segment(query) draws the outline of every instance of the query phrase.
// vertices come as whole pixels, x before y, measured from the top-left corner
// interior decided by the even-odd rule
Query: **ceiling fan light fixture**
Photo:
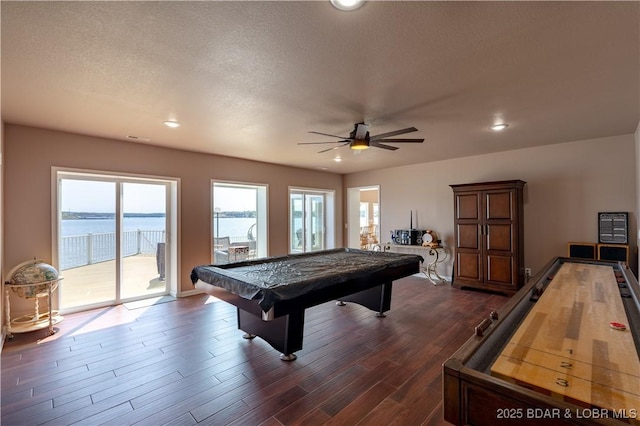
[[[387,138],[417,131],[419,130],[414,127],[410,127],[380,134],[370,136],[368,129],[369,125],[362,123],[357,123],[353,131],[351,131],[348,137],[314,131],[310,131],[309,133],[321,135],[339,139],[338,141],[330,142],[299,142],[298,145],[333,144],[334,147],[321,150],[317,153],[325,153],[340,148],[348,146],[357,154],[371,147],[393,151],[399,149],[398,147],[385,144],[385,142],[394,143],[423,143],[425,138],[403,138],[387,139]],[[339,143],[339,147],[334,145]]]
[[[369,145],[366,140],[360,140],[356,139],[350,144],[350,148],[353,150],[365,150],[369,148]]]
[[[171,128],[177,128],[181,126],[181,123],[172,120],[168,120],[163,122],[164,125]]]
[[[340,10],[347,11],[351,11],[359,8],[364,4],[364,0],[330,0],[331,4],[336,8]]]
[[[491,130],[496,131],[501,131],[507,128],[508,126],[508,124],[504,123],[498,123],[500,124],[495,124],[491,126],[490,127]]]

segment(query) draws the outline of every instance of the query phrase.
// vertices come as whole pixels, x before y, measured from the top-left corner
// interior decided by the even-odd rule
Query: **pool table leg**
[[[296,359],[294,352],[302,349],[304,321],[304,309],[289,314],[269,321],[265,321],[253,314],[237,307],[238,321],[238,328],[242,330],[246,333],[243,337],[249,339],[257,336],[263,339],[275,349],[281,352],[280,358],[284,361],[292,361]]]
[[[350,302],[357,303],[368,308],[373,311],[376,311],[376,317],[386,317],[385,312],[390,310],[392,282],[388,282],[372,288],[362,291],[353,294],[342,298],[336,304],[343,307],[345,301]]]
[[[280,359],[284,361],[292,361],[297,359],[297,357],[294,353],[286,355],[283,353],[280,355]]]

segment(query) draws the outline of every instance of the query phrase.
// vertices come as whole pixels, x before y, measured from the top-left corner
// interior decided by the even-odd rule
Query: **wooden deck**
[[[65,309],[94,304],[115,299],[115,261],[108,261],[65,270],[60,273],[64,278],[60,283],[61,307]],[[137,255],[124,258],[122,264],[124,281],[121,299],[149,295],[154,295],[165,291],[165,281],[159,279],[155,255]]]
[[[377,318],[367,309],[351,303],[341,307],[331,302],[306,310],[304,347],[293,362],[282,362],[277,352],[261,339],[245,340],[236,325],[236,312],[233,306],[205,295],[198,295],[138,309],[128,309],[122,305],[69,315],[58,325],[60,332],[49,337],[44,330],[19,335],[4,344],[1,367],[1,423],[8,425],[62,424],[111,425],[201,424],[206,425],[445,425],[442,416],[442,363],[472,335],[474,326],[492,310],[499,308],[508,299],[503,296],[452,288],[448,285],[433,286],[425,277],[411,276],[394,283],[392,307],[385,318]]]

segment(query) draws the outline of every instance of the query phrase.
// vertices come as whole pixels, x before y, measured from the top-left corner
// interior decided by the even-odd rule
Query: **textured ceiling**
[[[128,135],[149,139],[149,144],[310,168],[325,168],[338,174],[635,132],[640,116],[640,2],[369,2],[353,13],[335,10],[328,1],[278,2],[2,2],[2,119],[7,122],[126,140]],[[424,144],[404,144],[395,152],[372,148],[357,154],[346,147],[320,154],[316,152],[331,145],[300,146],[296,143],[338,140],[308,133],[314,131],[346,136],[356,122],[366,122],[372,135],[415,125],[420,131],[403,136],[425,138]],[[489,125],[502,119],[511,126],[501,133],[490,132]],[[161,123],[169,118],[182,122],[180,129],[169,129]],[[331,161],[337,153],[345,160],[340,164]]]

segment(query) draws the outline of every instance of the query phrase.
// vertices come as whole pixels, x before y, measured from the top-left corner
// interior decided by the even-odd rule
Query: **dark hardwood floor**
[[[130,424],[153,425],[167,424],[242,425],[428,425],[445,424],[442,415],[441,364],[472,335],[474,326],[493,309],[498,308],[507,301],[506,297],[482,292],[453,289],[447,284],[433,286],[426,279],[413,276],[394,282],[392,308],[385,318],[376,318],[373,312],[353,303],[340,308],[331,302],[306,310],[304,349],[298,352],[298,360],[291,362],[282,362],[277,352],[261,339],[245,340],[236,325],[236,314],[233,306],[204,295],[194,296],[145,308],[131,309],[119,306],[69,315],[58,325],[59,333],[49,337],[45,330],[21,334],[5,342],[1,359],[2,425],[119,425]]]

